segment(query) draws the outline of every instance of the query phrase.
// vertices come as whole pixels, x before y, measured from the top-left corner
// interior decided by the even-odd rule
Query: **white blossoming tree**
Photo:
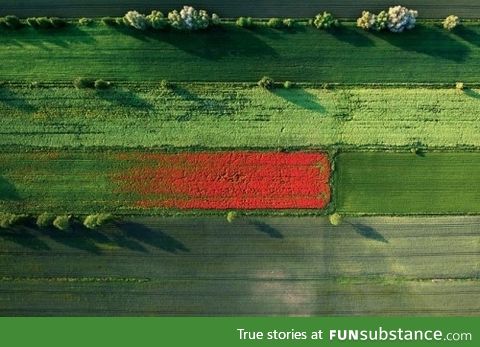
[[[210,22],[210,18],[208,14],[205,10],[197,10],[190,6],[184,6],[179,13],[176,9],[168,14],[168,19],[172,27],[179,30],[186,30],[191,31],[196,30],[205,29],[209,26]],[[216,14],[214,21],[219,22],[219,17]]]
[[[400,6],[389,7],[388,16],[388,28],[391,32],[400,33],[407,29],[407,30],[414,29],[416,22],[416,17],[418,16],[418,12],[414,10],[407,9],[406,7]]]
[[[136,11],[128,11],[124,17],[124,21],[127,25],[131,26],[136,29],[141,30],[145,30],[147,27],[147,20],[145,16],[146,15],[141,14]]]
[[[454,15],[449,15],[443,22],[443,26],[446,30],[450,31],[454,29],[459,25],[460,25],[460,21],[459,17]]]

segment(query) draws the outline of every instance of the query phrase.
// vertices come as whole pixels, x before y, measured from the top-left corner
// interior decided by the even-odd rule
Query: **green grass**
[[[435,148],[456,147],[480,147],[480,95],[479,90],[458,91],[454,89],[362,88],[324,90],[311,88],[276,89],[270,92],[255,87],[232,84],[182,84],[171,90],[163,90],[157,84],[142,86],[135,83],[105,91],[77,90],[72,87],[50,87],[46,88],[6,87],[0,88],[0,146],[7,148],[11,146],[52,148],[117,147],[182,147],[227,148],[326,147],[334,145],[345,147],[386,147],[409,146],[418,142]]]
[[[8,315],[287,315],[477,315],[480,311],[480,292],[478,283],[479,217],[403,218],[349,218],[339,227],[331,227],[326,218],[240,218],[229,224],[225,218],[198,218],[137,218],[106,226],[99,231],[76,230],[69,233],[46,231],[0,232],[0,254],[2,258],[0,269],[0,315]]]
[[[430,153],[419,155],[400,153],[365,153],[344,153],[339,155],[336,167],[338,171],[335,185],[337,194],[337,210],[342,213],[351,214],[451,214],[480,213],[480,196],[478,192],[478,184],[480,180],[480,153]]]
[[[466,82],[478,82],[478,73],[480,66],[480,24],[470,24],[452,33],[447,32],[436,24],[421,24],[414,30],[397,35],[390,33],[368,33],[356,28],[354,23],[346,23],[343,28],[332,31],[323,31],[308,27],[302,27],[292,32],[266,28],[250,30],[238,28],[231,24],[225,25],[219,29],[195,33],[169,32],[160,33],[142,32],[127,28],[114,29],[97,24],[91,27],[71,26],[67,29],[55,31],[37,31],[27,28],[18,31],[0,30],[0,54],[2,61],[0,72],[1,79],[18,81],[27,80],[47,81],[72,80],[76,77],[85,75],[103,79],[137,81],[166,79],[180,81],[256,81],[266,74],[277,80],[320,82],[369,83],[403,83],[422,82],[453,83],[458,80]]]

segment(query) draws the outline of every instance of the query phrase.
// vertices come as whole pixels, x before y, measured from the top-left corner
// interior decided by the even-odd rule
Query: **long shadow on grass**
[[[465,91],[464,89],[464,94],[465,94],[470,97],[472,98],[479,99],[480,99],[480,93],[474,90],[470,89],[466,89]]]
[[[153,108],[152,104],[146,100],[139,97],[135,92],[124,89],[116,88],[104,90],[97,90],[96,95],[101,98],[116,106],[148,110]]]
[[[324,106],[320,104],[318,98],[314,95],[308,92],[302,88],[294,88],[290,89],[274,89],[273,92],[274,94],[291,103],[301,108],[311,111],[319,113],[325,114],[326,110]]]
[[[471,51],[469,47],[455,39],[443,29],[438,28],[434,26],[425,26],[420,24],[412,30],[408,30],[400,34],[388,32],[372,32],[372,34],[394,46],[406,51],[414,52],[427,55],[435,58],[439,58],[456,62],[462,62],[467,59]]]
[[[8,107],[17,109],[23,112],[35,112],[36,108],[28,103],[24,98],[13,91],[13,90],[7,87],[0,87],[0,104],[3,104]]]
[[[375,42],[370,38],[363,32],[356,28],[342,26],[341,27],[325,31],[340,41],[347,43],[356,47],[371,47],[375,45]]]
[[[208,60],[218,60],[225,57],[237,56],[240,57],[275,57],[278,55],[275,50],[251,31],[233,26],[221,26],[205,30],[187,33],[173,30],[174,29],[160,32],[152,31],[141,31],[126,27],[114,27],[117,31],[130,36],[147,43],[153,40],[164,42],[181,50],[192,55]]]
[[[1,176],[0,177],[0,200],[20,200],[20,197],[15,187],[15,185],[10,182],[6,179]]]
[[[51,50],[53,45],[63,48],[67,48],[73,44],[91,44],[96,41],[89,33],[73,25],[66,26],[68,27],[57,29],[35,29],[28,27],[24,27],[18,30],[0,29],[0,44],[5,45],[14,45],[18,47],[23,47],[25,44],[46,50]]]
[[[453,31],[453,33],[465,41],[477,46],[480,46],[480,33],[476,31],[475,31],[470,28],[466,26],[460,26]]]
[[[37,235],[28,228],[20,226],[16,226],[14,227],[0,232],[0,238],[5,240],[11,242],[15,243],[25,248],[42,251],[49,250],[51,249],[48,244],[38,238]]]
[[[186,101],[187,101],[193,104],[186,108],[184,114],[177,116],[176,121],[190,121],[195,114],[202,114],[202,116],[211,115],[222,117],[223,116],[230,116],[235,114],[235,109],[228,105],[229,103],[219,99],[204,97],[200,97],[189,90],[181,86],[177,86],[173,89],[175,94],[179,96]]]
[[[256,229],[261,232],[266,234],[267,235],[272,238],[281,239],[285,238],[284,237],[282,233],[273,227],[266,223],[256,220],[249,223],[254,226],[255,226]]]
[[[361,223],[349,223],[354,229],[357,233],[366,238],[385,243],[388,243],[388,240],[384,238],[381,234],[372,227]]]
[[[190,252],[190,250],[180,241],[162,231],[157,229],[153,230],[142,224],[129,221],[123,222],[116,222],[115,226],[122,232],[124,237],[128,239],[132,239],[139,242],[170,253],[185,252]]]
[[[101,249],[97,245],[98,240],[94,239],[99,236],[97,231],[93,231],[89,234],[83,233],[83,228],[75,226],[71,229],[73,230],[65,231],[58,230],[52,227],[50,228],[42,229],[41,232],[48,236],[53,240],[57,242],[65,245],[69,247],[74,248],[98,255],[101,254]]]

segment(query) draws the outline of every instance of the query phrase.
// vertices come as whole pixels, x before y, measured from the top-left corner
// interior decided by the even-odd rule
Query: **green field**
[[[77,230],[71,234],[53,231],[38,232],[27,227],[23,233],[3,231],[0,236],[0,315],[8,315],[299,315],[479,315],[480,309],[478,217],[402,218],[377,218],[348,218],[342,226],[334,228],[323,218],[241,218],[230,224],[223,218],[143,218],[119,222],[96,231]]]
[[[277,80],[287,80],[307,82],[378,83],[411,83],[415,82],[454,83],[458,81],[477,83],[480,66],[480,24],[469,24],[451,34],[435,24],[420,24],[414,30],[397,35],[390,33],[367,33],[355,27],[354,23],[347,23],[340,29],[329,31],[317,30],[311,27],[301,27],[292,31],[284,31],[262,27],[252,30],[242,29],[228,23],[220,28],[194,33],[172,32],[141,32],[126,28],[110,28],[97,23],[91,27],[71,26],[67,29],[42,31],[26,28],[16,31],[0,29],[0,55],[2,59],[0,74],[4,80],[21,81],[70,81],[79,76],[88,76],[113,80],[144,81],[158,81],[164,79],[175,81],[256,81],[266,74]]]
[[[1,127],[0,146],[40,147],[45,148],[124,147],[276,148],[281,147],[326,147],[334,145],[345,147],[372,147],[376,148],[404,146],[420,143],[434,148],[455,147],[480,147],[480,90],[458,91],[454,89],[404,88],[336,88],[332,90],[310,88],[277,89],[271,92],[255,87],[236,84],[181,84],[170,90],[161,89],[157,84],[146,86],[131,84],[106,91],[77,90],[72,87],[51,87],[46,88],[8,87],[0,88],[0,123]]]
[[[344,153],[339,155],[337,161],[338,174],[335,187],[337,194],[336,206],[338,211],[349,214],[455,214],[480,213],[480,195],[478,189],[478,182],[480,182],[480,153],[429,153],[417,155],[401,153],[383,153],[365,152],[363,153]]]
[[[190,0],[188,4],[217,13],[224,17],[237,17],[241,16],[264,17],[312,17],[317,13],[325,10],[333,12],[336,16],[354,18],[358,17],[363,9],[378,12],[393,5],[392,1],[382,0],[343,0],[339,1],[329,0],[305,1],[277,0],[254,0],[234,1],[204,0],[200,1]],[[133,6],[131,0],[62,0],[62,6],[54,6],[51,0],[31,0],[27,1],[9,0],[2,0],[2,8],[4,13],[15,14],[26,17],[30,16],[51,15],[70,17],[123,15],[126,11],[134,9],[145,12],[156,9],[166,12],[176,8],[181,8],[186,1],[173,0],[157,1],[136,1]],[[402,5],[419,10],[421,18],[443,18],[451,14],[454,7],[455,13],[463,18],[480,18],[480,6],[475,0],[402,0]]]

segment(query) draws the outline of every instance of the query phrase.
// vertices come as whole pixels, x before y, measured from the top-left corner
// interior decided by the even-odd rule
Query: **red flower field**
[[[291,153],[235,151],[233,152],[208,152],[165,154],[153,154],[139,153],[124,155],[120,159],[136,162],[132,168],[118,178],[121,182],[122,190],[139,195],[138,206],[148,208],[154,207],[188,209],[283,209],[324,208],[330,200],[330,188],[328,183],[330,172],[328,157],[324,153],[302,152]]]

